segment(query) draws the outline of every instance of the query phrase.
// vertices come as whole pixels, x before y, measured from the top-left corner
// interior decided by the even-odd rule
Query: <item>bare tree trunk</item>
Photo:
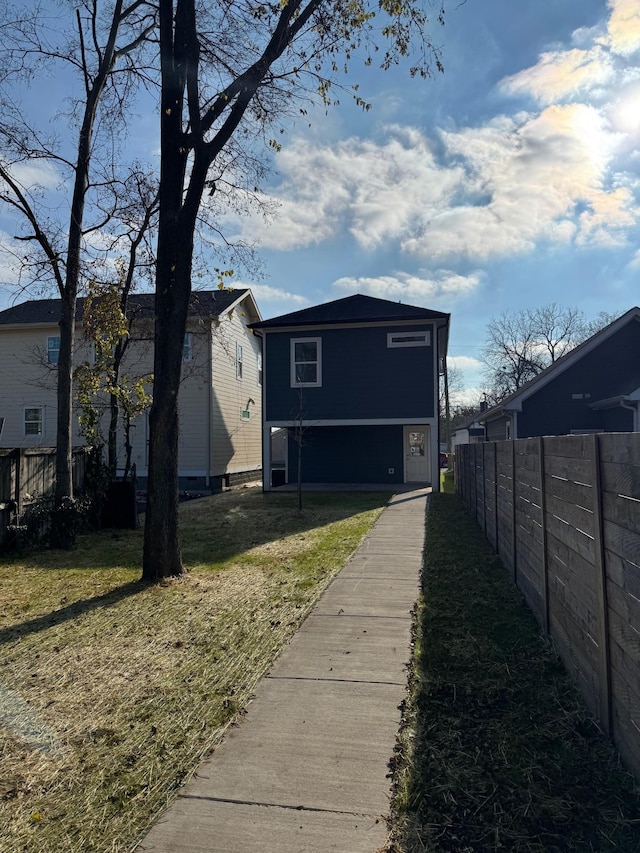
[[[150,413],[149,473],[145,524],[142,579],[150,582],[181,574],[183,570],[178,530],[178,442],[179,434],[178,397],[189,291],[177,292],[175,276],[170,273],[171,265],[158,255],[158,286],[156,298],[156,313],[153,402]],[[161,222],[159,237],[159,248],[163,226]]]
[[[119,405],[117,396],[114,394],[110,394],[110,416],[107,441],[108,457],[108,466],[111,478],[115,479],[117,471],[117,432],[119,416]]]
[[[55,497],[57,503],[65,496],[72,496],[72,420],[71,416],[72,398],[72,376],[73,344],[75,329],[75,300],[62,299],[60,323],[60,344],[57,369],[58,385],[57,446],[56,457],[56,486]]]

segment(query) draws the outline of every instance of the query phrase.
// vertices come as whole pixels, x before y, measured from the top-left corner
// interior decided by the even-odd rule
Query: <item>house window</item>
[[[236,379],[241,380],[243,376],[243,349],[242,345],[238,344],[236,346]]]
[[[49,336],[47,339],[47,360],[49,364],[57,365],[59,360],[60,340],[60,336]]]
[[[387,334],[387,348],[430,346],[430,330],[416,330],[414,331],[400,333],[396,332]]]
[[[184,338],[182,359],[183,363],[187,363],[191,362],[192,358],[192,337],[191,333],[186,332]]]
[[[258,351],[257,356],[258,382],[261,386],[263,383],[263,368],[262,353]]]
[[[321,338],[299,338],[291,340],[291,387],[317,387],[322,385],[321,358]]]
[[[24,436],[41,436],[43,433],[43,407],[39,406],[35,406],[33,407],[26,407],[24,410]]]

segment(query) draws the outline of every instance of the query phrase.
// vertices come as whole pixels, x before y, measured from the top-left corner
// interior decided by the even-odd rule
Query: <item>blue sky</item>
[[[479,357],[488,320],[508,310],[540,307],[552,302],[581,308],[590,320],[600,312],[621,313],[640,302],[637,283],[640,273],[640,0],[517,0],[456,0],[447,6],[446,27],[434,29],[434,39],[442,48],[445,73],[427,81],[409,79],[406,68],[389,72],[361,71],[361,94],[373,107],[366,114],[345,98],[338,108],[312,110],[309,119],[287,127],[263,195],[278,206],[273,219],[229,217],[224,224],[226,234],[258,242],[264,278],[235,277],[235,286],[252,286],[264,318],[358,292],[452,313],[450,358],[463,372],[469,400],[477,401],[480,382]],[[10,304],[11,280],[6,274],[0,304]],[[144,144],[144,121],[132,136],[132,144]],[[2,230],[11,232],[7,219],[0,219]]]

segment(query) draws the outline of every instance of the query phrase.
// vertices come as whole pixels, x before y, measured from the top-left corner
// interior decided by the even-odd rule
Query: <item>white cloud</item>
[[[387,130],[386,140],[382,143],[351,137],[331,147],[324,147],[299,137],[277,156],[277,168],[283,179],[268,201],[278,203],[279,209],[271,222],[255,217],[244,221],[236,220],[236,227],[242,228],[245,239],[256,240],[265,247],[286,250],[318,244],[347,230],[362,247],[372,249],[387,241],[397,240],[410,233],[420,212],[435,204],[445,204],[461,177],[456,168],[442,169],[436,161],[426,137],[414,128],[393,126]]]
[[[500,117],[482,127],[442,133],[447,157],[464,165],[465,179],[460,186],[460,203],[454,200],[435,215],[419,234],[404,241],[402,247],[423,257],[438,258],[460,255],[483,259],[531,250],[542,240],[565,244],[574,239],[579,245],[602,244],[608,239],[620,243],[625,229],[634,227],[639,215],[630,192],[620,188],[608,189],[608,170],[618,139],[595,108],[581,104],[548,107],[539,114],[522,114],[512,119]]]
[[[500,88],[512,95],[532,95],[541,105],[541,110],[498,116],[478,126],[442,131],[436,141],[415,127],[386,126],[376,141],[352,137],[329,146],[315,140],[297,138],[276,157],[281,182],[266,199],[281,206],[272,223],[256,219],[238,225],[245,238],[282,251],[351,237],[366,251],[396,248],[434,266],[469,258],[476,262],[530,252],[542,243],[576,247],[624,245],[639,225],[638,190],[630,174],[637,145],[640,70],[626,59],[640,42],[640,9],[637,0],[609,0],[610,18],[598,28],[577,30],[570,47],[542,53],[537,64],[503,80]],[[440,294],[444,284],[428,275],[418,275],[412,285],[395,276],[361,280],[359,287],[381,294]]]
[[[447,364],[462,371],[481,371],[484,366],[482,362],[475,358],[467,356],[447,356]]]
[[[23,187],[30,190],[34,189],[38,187],[44,189],[55,189],[59,184],[61,180],[61,176],[54,166],[46,161],[31,160],[27,162],[16,163],[7,168],[11,176]]]
[[[394,245],[409,253],[437,264],[461,256],[479,260],[531,251],[543,240],[557,244],[596,245],[619,244],[626,239],[626,230],[635,228],[639,215],[632,192],[619,184],[612,188],[609,183],[611,165],[624,135],[613,133],[599,110],[587,104],[550,105],[540,112],[497,117],[481,126],[440,132],[441,154],[436,158],[434,145],[418,129],[390,127],[383,142],[350,138],[328,149],[299,138],[277,160],[283,179],[272,195],[282,204],[273,224],[251,219],[245,238],[256,239],[267,247],[285,250],[323,242],[347,232],[368,251]],[[365,283],[370,292],[391,293],[409,289],[407,282],[378,278]],[[419,292],[435,288],[432,280],[418,278],[412,287]]]
[[[609,0],[608,5],[611,10],[608,26],[608,41],[612,51],[623,56],[629,56],[640,49],[640,9],[637,0]]]
[[[293,293],[266,285],[252,284],[245,284],[236,282],[233,287],[240,288],[250,288],[254,296],[259,303],[262,302],[279,301],[283,300],[292,305],[304,305],[308,304],[308,300],[304,297]]]
[[[19,283],[21,266],[20,258],[25,253],[20,251],[19,245],[9,234],[4,231],[0,231],[0,285],[8,285],[12,287]]]
[[[476,409],[480,409],[480,402],[483,398],[483,388],[480,386],[465,387],[461,392],[456,393],[455,398],[455,404],[458,405],[475,407]]]
[[[613,80],[615,73],[609,53],[600,47],[594,47],[588,50],[574,49],[543,53],[535,66],[523,70],[502,80],[499,87],[509,95],[516,96],[526,94],[533,96],[540,102],[547,105],[569,97],[587,93],[597,88],[604,86]]]
[[[480,282],[481,276],[478,272],[465,277],[447,270],[439,270],[430,277],[422,277],[399,272],[393,275],[370,277],[344,277],[335,281],[333,286],[338,289],[368,294],[376,297],[416,304],[427,303],[432,304],[435,300],[446,299],[450,302],[455,296],[465,295],[476,289]]]

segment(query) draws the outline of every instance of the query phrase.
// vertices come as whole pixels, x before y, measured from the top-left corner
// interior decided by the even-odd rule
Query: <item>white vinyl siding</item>
[[[245,327],[248,321],[239,305],[231,314],[224,317],[213,333],[213,391],[211,401],[211,465],[212,475],[259,469],[262,463],[261,392],[258,375],[258,354],[261,348],[260,341]],[[242,381],[237,381],[237,345],[242,346]]]
[[[240,304],[220,318],[219,323],[191,322],[184,354],[190,353],[190,361],[183,363],[179,400],[179,476],[214,476],[261,468],[261,389],[258,377],[260,342],[247,328],[247,323],[257,318]],[[49,338],[58,338],[58,326],[53,323],[32,328],[0,329],[0,362],[3,366],[0,394],[4,424],[0,439],[1,447],[55,446],[57,402],[56,390],[57,370],[48,368]],[[133,379],[153,372],[153,331],[151,322],[140,320],[134,328],[121,371]],[[132,453],[131,462],[136,464],[140,476],[146,476],[148,465],[146,418],[144,414],[134,420],[131,432]],[[79,330],[75,362],[87,360],[89,350]],[[86,444],[77,425],[78,407],[74,402],[73,446]],[[121,469],[125,460],[123,428],[120,419],[118,439],[118,462]],[[243,376],[241,382],[236,379],[236,344],[242,347]],[[41,409],[41,429],[35,411],[29,419],[25,436],[25,409]],[[109,415],[107,395],[102,400],[104,407],[103,432],[106,437]]]

